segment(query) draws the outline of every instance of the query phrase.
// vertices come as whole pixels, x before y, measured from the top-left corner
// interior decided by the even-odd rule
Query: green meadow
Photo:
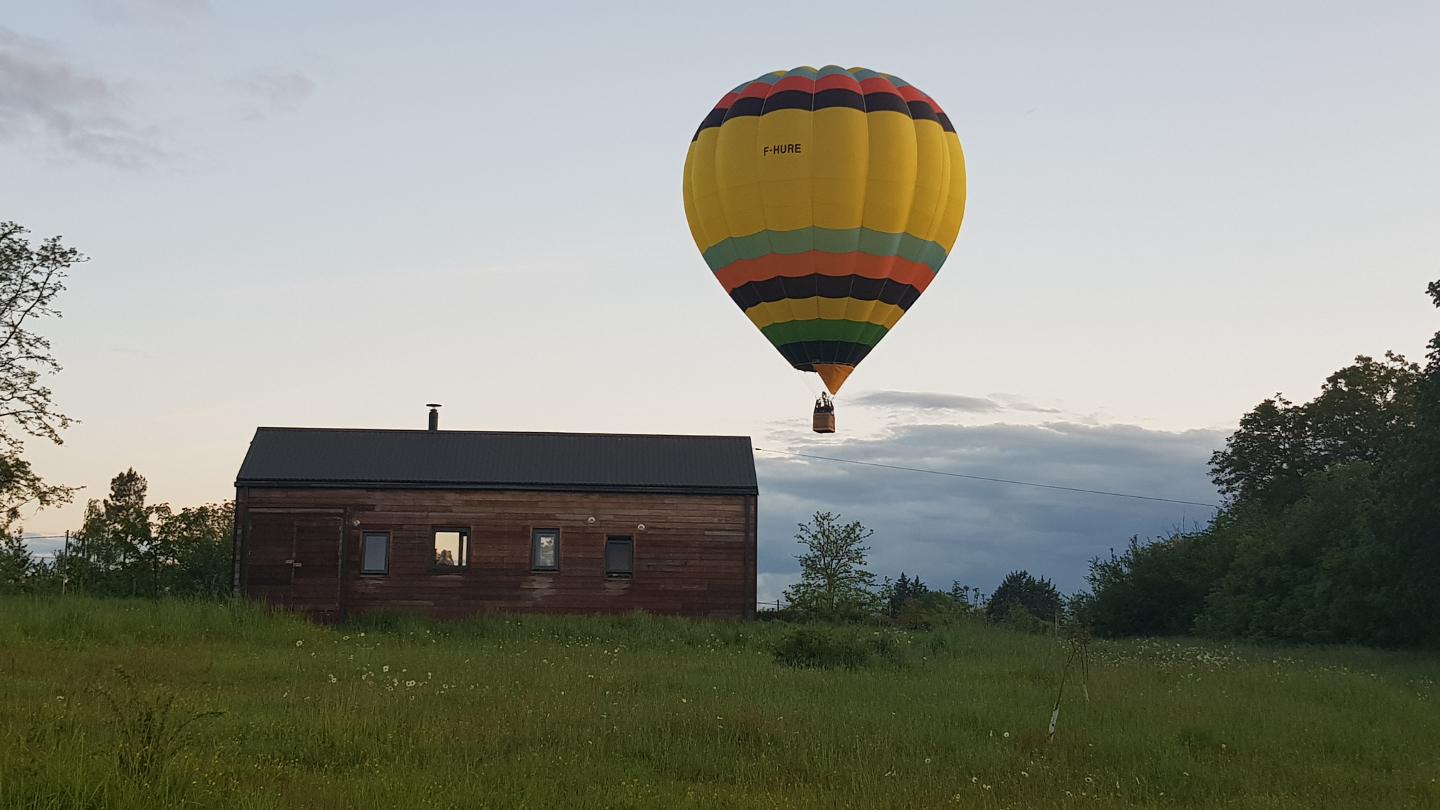
[[[318,808],[881,807],[1052,808],[1083,807],[1440,808],[1440,655],[1343,648],[1268,648],[1166,640],[1090,643],[1087,678],[1069,670],[1055,739],[1045,735],[1070,642],[972,623],[927,632],[868,627],[824,629],[829,638],[867,652],[848,667],[808,668],[776,660],[795,627],[775,622],[708,622],[648,617],[484,617],[448,623],[392,617],[327,628],[242,604],[13,597],[0,600],[0,808],[312,807]]]

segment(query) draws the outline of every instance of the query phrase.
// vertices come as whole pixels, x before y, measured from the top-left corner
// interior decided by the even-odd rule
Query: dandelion
[[[1005,731],[1002,736],[1007,739],[1011,736],[1010,732],[1006,731]]]
[[[296,648],[303,647],[303,640],[297,640],[295,643]]]

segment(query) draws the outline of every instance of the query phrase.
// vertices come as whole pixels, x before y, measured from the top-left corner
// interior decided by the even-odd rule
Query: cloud
[[[234,82],[234,86],[249,97],[256,106],[248,111],[245,116],[249,120],[260,120],[270,115],[294,112],[313,94],[315,83],[302,73],[292,72],[282,73],[258,73],[248,78]]]
[[[1022,411],[1042,413],[1059,413],[1055,409],[1039,407],[1007,395],[994,395],[990,397],[981,397],[935,392],[914,392],[883,390],[864,393],[850,400],[851,404],[866,407],[927,411],[951,411],[961,413],[992,413],[1004,411]]]
[[[124,118],[124,106],[116,90],[102,78],[68,62],[48,43],[0,27],[0,142],[16,142],[27,139],[48,140],[62,152],[70,156],[122,168],[147,166],[165,155],[156,144],[153,131],[141,129]]]
[[[954,580],[991,590],[1008,571],[1019,568],[1050,577],[1066,592],[1082,588],[1089,559],[1122,546],[1131,535],[1151,536],[1209,521],[1214,511],[1205,507],[1135,500],[760,453],[756,455],[761,488],[759,569],[773,586],[797,572],[795,526],[818,510],[833,511],[875,529],[869,567],[878,575],[919,574],[930,586],[947,586]],[[1225,438],[1221,431],[1166,432],[1125,425],[1088,425],[1053,421],[1042,425],[914,425],[895,427],[882,436],[788,446],[788,451],[882,464],[1202,502],[1216,502],[1216,494],[1206,475],[1209,454]]]

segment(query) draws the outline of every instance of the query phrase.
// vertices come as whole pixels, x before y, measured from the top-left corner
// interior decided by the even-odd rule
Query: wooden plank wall
[[[447,618],[492,610],[584,613],[649,612],[716,617],[746,617],[754,614],[756,578],[756,497],[752,496],[406,490],[351,490],[244,488],[236,497],[246,514],[236,515],[240,526],[254,525],[254,517],[289,514],[298,522],[320,510],[343,510],[343,556],[338,590],[342,615],[378,610],[410,610]],[[436,571],[433,566],[433,529],[467,529],[470,534],[470,564],[464,572]],[[388,575],[360,575],[361,535],[375,530],[391,533],[391,561]],[[629,580],[606,577],[603,552],[608,535],[634,538],[634,575]],[[531,571],[531,531],[545,528],[561,530],[559,571]],[[334,567],[334,556],[309,562],[304,544],[295,552],[306,573]],[[244,546],[265,538],[242,535],[240,561],[277,556]],[[241,581],[251,579],[242,569]]]

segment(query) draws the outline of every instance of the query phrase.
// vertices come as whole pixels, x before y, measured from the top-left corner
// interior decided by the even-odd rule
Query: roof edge
[[[538,431],[462,430],[444,428],[434,431],[423,428],[415,429],[393,428],[273,426],[257,426],[256,432],[266,431],[388,433],[397,434],[459,434],[482,435],[527,436],[642,438],[687,439],[715,439],[742,440],[752,444],[753,437],[742,435],[638,433]]]
[[[419,482],[289,479],[236,479],[235,488],[280,489],[409,490],[416,491],[449,490],[537,492],[659,494],[720,495],[759,495],[757,487],[675,485],[620,485],[536,484],[508,483],[500,484],[461,482]]]

